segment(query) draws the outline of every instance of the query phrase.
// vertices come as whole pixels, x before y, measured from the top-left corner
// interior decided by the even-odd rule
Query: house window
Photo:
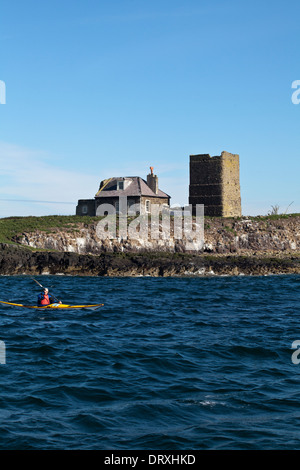
[[[116,201],[115,206],[117,215],[119,212],[119,201]]]
[[[145,209],[148,214],[150,211],[150,200],[146,200],[145,203]]]
[[[123,181],[119,181],[117,184],[117,189],[120,190],[124,190],[124,182]]]
[[[82,208],[82,214],[87,214],[88,210],[88,209],[87,205],[83,205]]]

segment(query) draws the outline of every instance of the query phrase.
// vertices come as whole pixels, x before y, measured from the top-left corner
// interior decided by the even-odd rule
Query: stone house
[[[153,167],[150,167],[151,172],[147,176],[147,182],[142,178],[137,176],[133,177],[114,177],[101,181],[100,186],[98,191],[93,199],[80,199],[76,208],[76,215],[87,215],[91,216],[102,215],[109,210],[108,206],[113,207],[116,213],[123,213],[125,209],[129,215],[136,212],[137,208],[140,214],[146,214],[151,212],[151,210],[160,210],[164,207],[170,207],[170,196],[158,188],[158,176],[153,174]],[[124,199],[126,203],[126,207],[124,209]]]

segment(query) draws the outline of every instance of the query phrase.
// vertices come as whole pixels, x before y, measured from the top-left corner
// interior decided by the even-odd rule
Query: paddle
[[[36,279],[32,278],[31,279],[38,284],[41,288],[45,289],[45,287],[39,283]],[[58,302],[61,302],[52,294],[51,294],[54,299]]]

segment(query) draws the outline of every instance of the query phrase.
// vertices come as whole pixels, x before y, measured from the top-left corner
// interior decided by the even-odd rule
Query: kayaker
[[[57,302],[55,298],[50,294],[49,293],[48,288],[44,288],[44,289],[43,293],[39,294],[38,299],[38,306],[44,306],[49,305],[55,303],[61,303],[61,301]]]

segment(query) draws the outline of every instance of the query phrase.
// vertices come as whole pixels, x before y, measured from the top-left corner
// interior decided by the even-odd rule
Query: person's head
[[[48,294],[48,288],[44,288],[44,294]]]

